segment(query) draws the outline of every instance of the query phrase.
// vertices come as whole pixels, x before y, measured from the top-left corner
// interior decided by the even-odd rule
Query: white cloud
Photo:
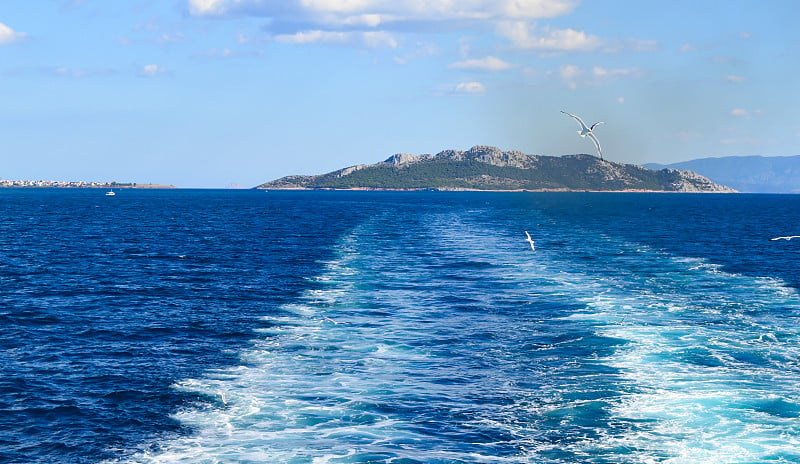
[[[732,109],[729,113],[731,116],[745,118],[750,117],[750,113],[745,109],[737,108],[736,109]]]
[[[509,38],[517,47],[548,51],[595,50],[603,44],[599,38],[574,29],[528,29],[526,22],[546,18],[552,18],[570,14],[582,0],[273,0],[184,0],[190,15],[198,17],[239,17],[244,16],[268,18],[268,29],[272,30],[276,41],[286,43],[322,43],[394,48],[399,46],[397,39],[389,33],[404,34],[416,29],[426,31],[438,29],[457,30],[501,23],[507,25],[496,29],[499,35]],[[374,31],[375,36],[363,31]]]
[[[572,29],[552,29],[546,26],[540,30],[531,30],[527,22],[519,21],[503,21],[497,24],[496,30],[497,34],[511,41],[513,45],[519,48],[546,51],[591,51],[600,48],[603,44],[603,40],[596,36]]]
[[[28,36],[24,33],[16,32],[9,27],[3,23],[0,23],[0,45],[6,44],[22,40]]]
[[[187,0],[190,14],[198,16],[219,16],[240,14],[257,16],[269,16],[275,18],[286,18],[323,21],[341,24],[361,24],[375,26],[386,22],[403,21],[431,21],[473,19],[528,19],[556,17],[570,13],[578,4],[580,0],[471,0],[467,1],[439,0],[289,0],[276,1],[255,0]]]
[[[482,83],[475,81],[469,82],[462,82],[457,84],[453,89],[454,93],[461,94],[481,94],[485,92],[485,87]]]
[[[383,22],[389,19],[387,16],[378,14],[362,14],[360,15],[350,16],[345,18],[342,23],[345,25],[360,26],[365,26],[373,28],[379,26]]]
[[[512,68],[514,65],[496,57],[492,56],[488,56],[481,59],[471,59],[454,63],[450,65],[450,68],[470,70],[493,71],[500,71]]]
[[[736,108],[729,111],[729,115],[739,118],[745,118],[758,117],[764,115],[764,111],[760,109],[753,110],[749,110],[740,108]]]
[[[191,14],[199,16],[206,16],[220,15],[224,14],[231,9],[236,7],[240,2],[236,0],[189,0],[189,10]]]
[[[281,34],[273,37],[275,41],[283,43],[294,44],[310,44],[315,43],[341,45],[350,45],[354,44],[366,46],[370,48],[386,47],[393,48],[397,47],[398,43],[392,35],[383,31],[352,32],[317,30],[311,30],[309,31],[303,31],[292,34]]]
[[[619,77],[637,77],[641,75],[642,71],[637,68],[627,68],[607,69],[599,66],[595,66],[592,70],[593,76],[600,79],[605,79]]]
[[[165,73],[165,70],[161,67],[155,64],[147,64],[142,67],[139,72],[137,76],[144,77],[155,77]]]

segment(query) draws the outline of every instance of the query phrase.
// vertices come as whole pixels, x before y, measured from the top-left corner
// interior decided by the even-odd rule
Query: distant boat
[[[113,196],[117,194],[112,190],[114,189],[112,189],[105,193],[106,196]]]

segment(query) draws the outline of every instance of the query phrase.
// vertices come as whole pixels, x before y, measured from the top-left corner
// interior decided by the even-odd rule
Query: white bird
[[[777,237],[769,239],[770,241],[787,240],[787,241],[796,238],[800,238],[800,236],[796,235],[792,236],[785,236]]]
[[[599,156],[601,160],[603,159],[601,147],[599,141],[593,133],[594,128],[599,125],[605,123],[601,121],[595,123],[589,127],[583,122],[581,118],[575,115],[568,113],[564,111],[560,111],[563,113],[573,118],[580,124],[581,128],[577,133],[582,137],[589,137],[594,143],[597,149]]]
[[[535,253],[535,246],[534,241],[529,234],[527,230],[525,231],[526,237],[527,235],[526,241],[530,243],[531,248]]]

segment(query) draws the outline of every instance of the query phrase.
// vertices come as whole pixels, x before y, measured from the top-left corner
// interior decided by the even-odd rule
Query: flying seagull
[[[800,236],[796,235],[792,236],[785,236],[777,237],[769,239],[770,241],[787,240],[787,241],[796,238],[800,238]]]
[[[587,126],[580,117],[566,112],[561,110],[561,112],[575,119],[580,125],[582,129],[577,133],[582,137],[589,137],[594,143],[597,149],[599,156],[601,160],[603,159],[601,147],[599,141],[593,133],[594,128],[599,125],[605,123],[601,121],[594,123],[591,127],[587,127]]]
[[[534,241],[529,234],[527,230],[525,231],[526,237],[527,235],[526,241],[530,243],[531,248],[535,253],[535,246]]]

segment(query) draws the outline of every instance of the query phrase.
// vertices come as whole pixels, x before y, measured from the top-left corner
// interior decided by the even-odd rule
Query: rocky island
[[[352,166],[325,174],[313,176],[292,175],[259,185],[256,189],[303,189],[438,190],[563,191],[654,191],[677,192],[736,192],[731,188],[717,184],[705,177],[690,171],[671,169],[652,170],[636,165],[617,163],[584,154],[557,156],[528,155],[518,151],[505,151],[489,146],[476,146],[466,151],[446,150],[434,155],[396,154],[377,164]]]

